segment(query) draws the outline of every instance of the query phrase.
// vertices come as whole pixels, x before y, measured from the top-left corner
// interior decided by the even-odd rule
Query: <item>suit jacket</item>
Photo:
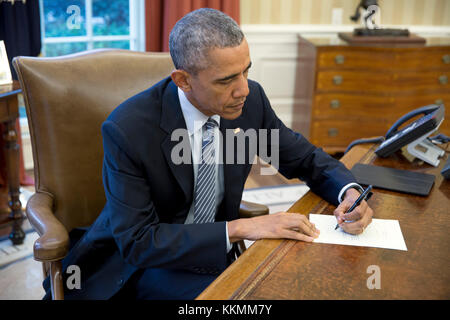
[[[245,181],[251,169],[251,163],[237,164],[236,154],[234,164],[224,164],[224,198],[219,208],[215,223],[199,224],[184,224],[194,196],[194,181],[192,164],[184,163],[176,165],[171,160],[171,151],[181,141],[172,141],[171,134],[175,129],[186,128],[178,97],[177,88],[170,78],[166,78],[147,90],[129,99],[117,107],[102,125],[104,151],[103,180],[107,202],[99,217],[75,245],[63,261],[63,270],[73,263],[81,268],[81,289],[65,289],[65,299],[107,299],[114,295],[138,268],[159,268],[182,269],[202,273],[221,273],[228,265],[226,246],[225,221],[237,219]],[[241,132],[255,128],[260,138],[258,129],[279,129],[279,171],[288,178],[299,178],[306,182],[312,190],[331,203],[336,204],[339,191],[347,184],[356,180],[342,164],[308,142],[302,135],[287,128],[276,116],[260,84],[249,80],[249,93],[240,117],[234,120],[220,119],[220,129],[224,138],[224,153],[231,139],[226,136],[226,129],[240,128]],[[65,285],[68,275],[63,271]],[[48,278],[44,285],[48,293]],[[244,148],[249,149],[248,140]]]

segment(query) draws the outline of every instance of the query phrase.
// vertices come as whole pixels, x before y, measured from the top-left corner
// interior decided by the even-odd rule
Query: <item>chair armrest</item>
[[[267,206],[242,200],[240,204],[239,215],[240,218],[250,218],[269,214],[269,209]]]
[[[37,191],[29,200],[26,207],[26,214],[30,223],[40,236],[34,243],[34,259],[43,262],[48,262],[60,260],[67,255],[69,248],[69,236],[67,231],[63,224],[56,218],[53,212],[53,197],[49,194],[38,192]]]

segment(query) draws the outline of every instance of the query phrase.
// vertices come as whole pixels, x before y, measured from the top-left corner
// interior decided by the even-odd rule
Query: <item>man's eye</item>
[[[230,84],[233,80],[234,79],[230,79],[226,80],[223,80],[218,83],[225,85]]]

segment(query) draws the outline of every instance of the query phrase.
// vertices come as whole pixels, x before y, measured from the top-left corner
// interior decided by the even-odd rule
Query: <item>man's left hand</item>
[[[373,210],[370,208],[365,200],[351,212],[345,213],[353,204],[358,198],[360,194],[355,188],[351,188],[346,191],[345,196],[343,200],[339,206],[335,209],[334,214],[340,227],[346,232],[352,234],[361,234],[372,221],[373,214]]]

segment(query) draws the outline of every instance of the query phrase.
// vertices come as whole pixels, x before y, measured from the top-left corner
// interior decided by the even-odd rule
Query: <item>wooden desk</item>
[[[411,164],[400,155],[387,159],[378,159],[374,153],[375,148],[370,145],[354,147],[342,160],[349,169],[357,162],[400,168],[435,174],[436,180],[428,197],[416,196],[376,189],[369,203],[375,212],[374,218],[391,219],[399,220],[408,251],[403,251],[375,248],[299,242],[290,240],[261,240],[256,242],[206,289],[197,299],[450,299],[450,181],[443,179],[439,169],[425,164],[420,165],[417,161]],[[310,192],[292,206],[290,212],[331,214],[335,208]],[[367,289],[367,280],[371,274],[367,274],[367,268],[372,265],[379,265],[381,273],[381,289]],[[446,158],[440,162],[442,167]]]
[[[25,237],[25,234],[21,228],[24,217],[21,203],[19,199],[20,193],[19,162],[20,150],[17,141],[17,133],[15,127],[16,120],[19,116],[17,95],[21,92],[19,82],[15,81],[10,85],[0,85],[0,121],[3,125],[3,138],[5,146],[5,152],[7,177],[10,201],[8,203],[11,212],[0,213],[0,228],[12,226],[12,230],[9,237],[14,244],[22,244]]]

